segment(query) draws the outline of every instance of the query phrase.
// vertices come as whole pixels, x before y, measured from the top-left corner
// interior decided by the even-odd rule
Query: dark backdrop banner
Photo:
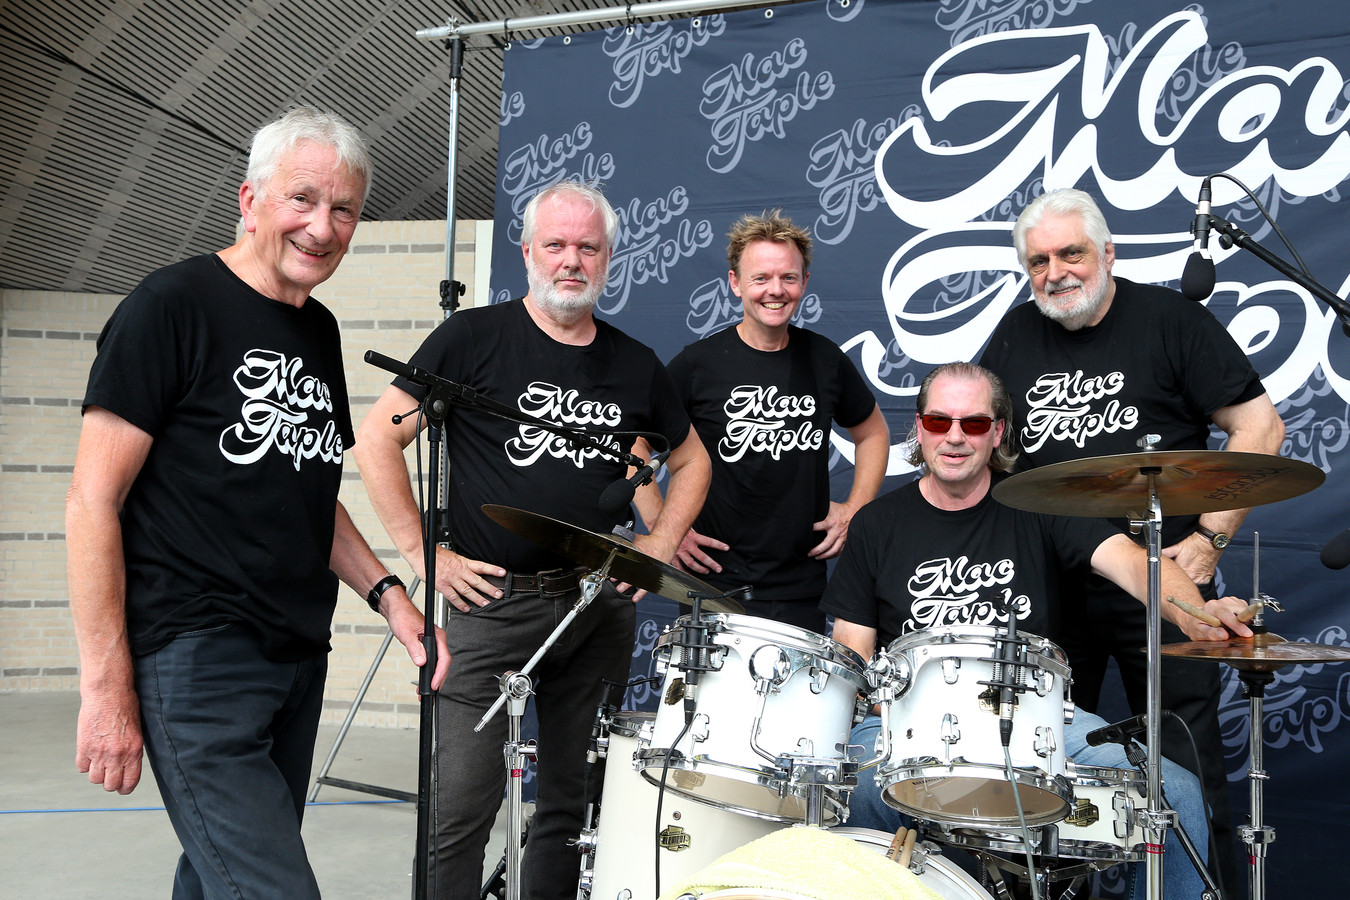
[[[833,0],[512,44],[503,85],[492,290],[495,302],[526,292],[519,245],[522,207],[536,189],[564,175],[602,180],[622,222],[599,313],[669,359],[685,345],[737,320],[740,307],[726,285],[725,234],[736,216],[778,206],[813,231],[818,247],[798,323],[829,335],[851,354],[869,381],[894,431],[889,488],[910,477],[899,451],[913,414],[916,386],[935,363],[976,358],[1001,314],[1030,295],[1011,245],[1010,225],[1026,201],[1047,187],[1078,186],[1098,197],[1114,234],[1118,275],[1176,286],[1191,244],[1189,229],[1202,177],[1229,171],[1256,191],[1318,281],[1344,296],[1348,271],[1345,181],[1349,171],[1350,6],[1336,0],[1232,0],[1209,4],[1067,0]],[[1288,638],[1345,645],[1349,575],[1319,565],[1320,547],[1350,525],[1347,401],[1350,397],[1350,341],[1323,304],[1245,250],[1216,248],[1218,287],[1207,305],[1247,351],[1288,426],[1284,454],[1322,467],[1327,483],[1304,497],[1255,509],[1221,563],[1225,591],[1247,597],[1253,590],[1253,531],[1260,534],[1260,589],[1285,603],[1272,628]],[[1350,811],[1350,666],[1314,665],[1282,668],[1266,695],[1267,811],[1279,837],[1268,853],[1272,884],[1283,894],[1341,889],[1334,844]],[[1221,716],[1236,810],[1247,810],[1247,701],[1226,667]],[[1252,203],[1222,179],[1214,183],[1214,209],[1271,249],[1288,254]],[[646,601],[640,642],[646,652],[677,609],[662,601]],[[832,435],[835,495],[847,492],[852,447],[840,431]],[[629,703],[650,703],[652,688],[640,688]]]

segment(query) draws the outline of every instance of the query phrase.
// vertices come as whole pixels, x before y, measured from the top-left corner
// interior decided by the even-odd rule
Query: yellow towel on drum
[[[673,900],[687,893],[699,898],[710,893],[739,888],[749,888],[772,893],[749,893],[736,896],[776,898],[809,898],[813,900],[943,900],[939,894],[924,885],[908,868],[845,836],[814,826],[796,826],[776,831],[728,853],[662,894],[661,900]]]

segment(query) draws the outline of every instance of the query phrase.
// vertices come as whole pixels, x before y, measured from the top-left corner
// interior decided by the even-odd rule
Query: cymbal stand
[[[1248,774],[1250,807],[1250,822],[1238,828],[1240,838],[1248,847],[1249,870],[1248,877],[1250,900],[1265,900],[1265,869],[1267,846],[1275,841],[1275,829],[1264,823],[1264,783],[1269,777],[1264,768],[1263,710],[1265,686],[1274,680],[1274,672],[1238,665],[1238,675],[1243,684],[1243,693],[1249,700],[1249,733],[1250,755]],[[1267,605],[1279,609],[1259,590],[1259,532],[1254,535],[1253,596],[1258,610],[1249,625],[1254,634],[1265,634],[1264,612]]]
[[[1166,829],[1176,826],[1176,813],[1163,805],[1161,786],[1161,538],[1162,517],[1157,482],[1161,467],[1145,466],[1139,472],[1147,478],[1148,512],[1142,520],[1131,517],[1131,531],[1143,530],[1146,538],[1148,582],[1147,592],[1147,754],[1146,781],[1147,785],[1147,810],[1140,814],[1146,842],[1146,879],[1148,900],[1163,900],[1163,857]],[[1144,451],[1151,451],[1160,439],[1159,435],[1147,434],[1137,442]]]
[[[612,550],[603,566],[589,573],[581,579],[581,596],[521,670],[504,674],[500,680],[500,695],[475,727],[475,732],[481,731],[503,706],[507,705],[508,735],[502,749],[508,776],[507,807],[508,812],[505,879],[506,885],[505,900],[520,900],[520,863],[521,849],[517,837],[523,829],[523,808],[522,787],[524,767],[528,758],[535,758],[535,748],[521,742],[521,724],[529,697],[534,692],[530,674],[553,644],[598,594],[606,579],[617,550]]]

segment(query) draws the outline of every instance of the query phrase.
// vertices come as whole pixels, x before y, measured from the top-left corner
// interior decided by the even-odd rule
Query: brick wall
[[[64,537],[64,496],[70,479],[80,425],[80,404],[97,335],[121,296],[0,290],[0,690],[69,690],[78,687],[78,658],[69,614]],[[315,292],[340,320],[354,423],[359,423],[391,377],[361,360],[368,348],[404,360],[442,319],[438,288],[445,275],[445,222],[362,222],[350,251],[336,274]],[[333,722],[343,717],[377,653],[386,630],[384,622],[344,585],[334,623],[325,719]],[[360,708],[358,723],[409,728],[417,723],[416,673],[399,645],[390,648]],[[455,234],[455,278],[467,286],[463,307],[486,297],[492,222],[459,222]],[[410,582],[412,574],[393,549],[370,508],[355,462],[349,457],[344,471],[342,500],[377,553],[394,572]]]

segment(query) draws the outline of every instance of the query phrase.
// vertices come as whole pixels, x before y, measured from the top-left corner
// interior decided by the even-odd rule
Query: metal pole
[[[477,23],[460,23],[452,20],[450,24],[418,30],[414,33],[418,40],[429,41],[483,34],[497,33],[505,35],[515,31],[532,30],[609,22],[621,22],[665,15],[677,15],[724,10],[763,5],[764,0],[657,0],[657,2],[620,5],[598,9],[539,15]],[[786,0],[785,5],[805,0]]]

